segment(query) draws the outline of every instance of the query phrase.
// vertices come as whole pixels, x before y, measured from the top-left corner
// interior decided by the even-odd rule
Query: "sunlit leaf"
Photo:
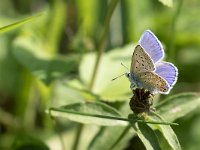
[[[136,124],[135,126],[134,124],[132,125],[136,132],[139,138],[140,138],[147,150],[161,150],[158,140],[154,131],[146,124],[142,123],[138,123],[138,125]]]
[[[174,150],[181,150],[181,147],[177,137],[175,133],[171,127],[172,126],[165,126],[158,124],[156,125],[148,125],[155,129],[159,130],[162,136],[159,138],[164,138],[167,142],[170,147],[167,148],[170,149],[172,148]],[[153,116],[152,118],[151,116],[151,121],[165,121],[159,116],[160,117],[156,116]]]
[[[113,148],[113,150],[122,149],[127,146],[127,144],[131,137],[132,137],[136,134],[133,129],[131,129],[127,131],[127,127],[119,126],[113,126],[111,127],[102,127],[99,131],[94,137],[90,144],[89,144],[88,148],[92,150],[93,149],[99,149],[110,150],[112,146]],[[127,115],[131,112],[129,107],[128,102],[125,102],[120,108],[120,113],[124,114],[122,115],[125,116],[129,116]],[[105,141],[110,141],[106,144],[104,144]],[[121,138],[121,137],[125,132],[125,135]],[[120,142],[117,141],[120,139],[121,139]],[[115,143],[118,142],[117,144]]]
[[[97,134],[90,144],[88,148],[89,150],[98,149],[110,150],[112,148],[113,150],[122,149],[126,146],[127,143],[134,134],[134,130],[129,130],[132,131],[133,132],[128,132],[130,131],[126,129],[128,128],[127,127],[113,126],[115,127],[105,127],[101,128],[101,129]],[[108,140],[110,141],[106,144],[103,144]],[[123,135],[124,134],[126,135]],[[122,136],[124,137],[121,137]]]
[[[167,121],[174,121],[174,120],[184,116],[196,109],[200,106],[200,94],[196,93],[185,93],[181,94],[178,94],[170,97],[164,100],[160,103],[159,104],[156,108],[158,114],[162,115],[163,118]]]
[[[130,65],[131,56],[133,51],[133,45],[117,49],[107,53],[103,55],[102,56],[97,72],[94,84],[92,91],[96,94],[100,95],[101,99],[105,100],[106,101],[124,101],[129,99],[131,94],[130,88],[130,84],[126,77],[124,76],[114,81],[112,81],[112,79],[130,70],[128,68],[128,70],[122,66],[121,67],[121,63],[123,63],[129,67]],[[86,86],[87,87],[89,87],[90,82],[96,58],[96,53],[92,53],[85,56],[80,66],[80,74],[81,78]]]
[[[169,126],[157,125],[159,130],[162,134],[166,140],[173,149],[174,150],[181,150],[181,147],[177,137],[175,133],[171,127],[172,126]]]
[[[169,7],[173,7],[173,0],[159,0],[162,4],[168,6]]]
[[[120,120],[121,116],[118,112],[118,111],[111,107],[107,105],[102,103],[87,102],[85,103],[78,103],[64,106],[57,108],[50,108],[49,111],[48,111],[51,116],[60,117],[64,117],[77,122],[89,124],[93,124],[105,126],[114,126],[118,125],[123,126],[128,124],[128,122]]]
[[[69,87],[64,84],[63,85],[63,80],[60,80],[54,83],[54,89],[52,94],[53,94],[51,105],[51,106],[56,107],[57,107],[70,104],[74,103],[83,102],[86,100],[84,98],[78,90],[74,89]]]

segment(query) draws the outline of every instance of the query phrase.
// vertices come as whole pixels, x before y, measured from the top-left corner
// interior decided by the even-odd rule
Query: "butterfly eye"
[[[127,73],[125,74],[128,79],[130,77],[130,73]]]

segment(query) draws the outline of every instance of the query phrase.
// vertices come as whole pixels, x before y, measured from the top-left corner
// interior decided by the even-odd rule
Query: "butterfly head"
[[[128,73],[125,73],[125,76],[128,78],[130,78],[130,72],[126,72]]]
[[[128,73],[125,73],[125,75],[129,80],[131,83],[134,82],[132,76],[130,72],[126,72]]]

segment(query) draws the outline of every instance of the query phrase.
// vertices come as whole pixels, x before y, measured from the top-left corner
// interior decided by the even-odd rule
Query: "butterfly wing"
[[[146,30],[142,35],[139,41],[139,43],[145,50],[150,56],[154,63],[158,62],[160,60],[164,57],[164,53],[163,48],[160,41],[157,38],[150,30]]]
[[[140,79],[138,79],[140,83],[140,86],[148,90],[152,93],[154,94],[158,93],[167,94],[169,93],[169,88],[170,88],[167,82],[167,81],[155,73],[153,72],[142,72],[144,73],[140,73],[138,77]]]
[[[140,45],[137,45],[135,48],[135,49],[133,53],[132,59],[131,66],[130,70],[131,72],[136,74],[149,71],[154,71],[155,69],[155,67],[153,61],[150,57]]]
[[[178,75],[178,70],[172,63],[166,62],[160,62],[156,64],[156,68],[155,73],[157,74],[166,80],[170,87],[172,88],[175,83],[176,83]]]

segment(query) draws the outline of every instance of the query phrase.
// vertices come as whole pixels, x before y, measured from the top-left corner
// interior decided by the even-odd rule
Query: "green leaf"
[[[159,129],[159,130],[162,134],[168,143],[173,149],[174,150],[181,150],[181,147],[177,137],[175,133],[171,127],[172,126],[169,126],[157,125],[157,129]]]
[[[155,129],[157,129],[161,132],[162,136],[161,138],[163,138],[164,137],[168,144],[170,147],[168,147],[167,149],[171,149],[169,148],[171,147],[174,150],[181,150],[181,147],[177,137],[175,133],[171,127],[171,126],[156,124],[157,125],[149,125]],[[149,120],[154,121],[165,121],[159,116],[160,117],[156,116],[152,116],[154,117],[150,117],[151,119]]]
[[[28,150],[26,149],[33,150],[49,150],[49,149],[45,143],[40,140],[30,136],[26,135],[20,135],[18,136],[17,136],[13,143],[12,148],[12,149],[17,150]]]
[[[128,125],[129,122],[133,123],[138,122],[153,124],[157,124],[170,125],[174,123],[163,122],[147,121],[143,120],[132,114],[130,115],[131,117],[130,118],[126,118],[122,117],[116,109],[105,104],[101,103],[90,102],[86,102],[84,103],[76,103],[69,105],[62,106],[58,108],[51,107],[53,108],[48,109],[47,114],[48,112],[51,116],[58,117],[64,117],[76,122],[88,124],[95,124],[105,126],[116,126],[116,125],[120,126],[124,126]]]
[[[0,29],[0,33],[6,32],[10,30],[14,29],[20,26],[33,20],[41,16],[42,14],[43,16],[43,13],[39,13],[41,14],[34,15],[30,17],[28,17],[22,20],[16,22],[8,25],[6,26],[1,27]]]
[[[102,127],[93,139],[87,148],[92,150],[94,149],[98,149],[109,150],[112,148],[114,149],[112,150],[124,149],[129,141],[135,134],[134,130],[128,129],[126,128],[130,126],[123,127],[125,126],[114,126],[110,127]],[[129,107],[128,102],[126,102],[122,104],[122,106],[118,109],[120,109],[120,113],[124,114],[122,115],[124,116],[128,116],[131,112]],[[104,141],[110,141],[106,143],[108,144],[103,144],[106,142]],[[122,135],[125,134],[124,136]]]
[[[147,150],[161,150],[158,140],[154,131],[146,124],[142,123],[137,123],[139,124],[132,124],[132,125],[136,132],[139,138],[140,138]]]
[[[124,76],[114,81],[112,81],[112,79],[128,71],[121,65],[122,62],[129,67],[130,65],[132,52],[134,48],[133,45],[129,45],[123,48],[119,48],[115,50],[113,50],[103,55],[99,65],[96,77],[92,91],[96,94],[101,96],[99,97],[105,101],[124,101],[129,100],[130,96],[131,96],[130,83],[126,77]],[[84,56],[81,64],[79,69],[80,71],[80,76],[82,80],[86,87],[89,87],[89,85],[91,78],[96,58],[96,53],[91,53]]]
[[[94,100],[98,101],[99,99],[99,95],[97,95],[91,92],[90,90],[86,89],[86,87],[77,79],[73,79],[71,80],[67,80],[69,81],[65,82],[65,85],[68,85],[66,86],[76,91],[77,95],[80,95],[84,101],[89,101]]]
[[[82,102],[86,101],[85,100],[82,96],[78,90],[71,88],[70,87],[65,85],[63,82],[65,82],[64,80],[60,80],[56,82],[56,83],[55,85],[54,83],[53,96],[51,99],[51,106],[53,107],[57,107],[70,104],[75,103]]]
[[[173,0],[159,0],[162,4],[168,6],[169,7],[173,7]]]
[[[200,105],[200,94],[198,93],[185,93],[181,94],[178,94],[170,97],[166,99],[159,103],[156,107],[157,113],[161,115],[166,121],[173,121],[183,116],[184,116],[198,108]]]
[[[43,50],[46,48],[38,41],[33,38],[32,38],[25,36],[21,36],[15,40],[13,47],[13,51],[14,55],[18,62],[26,68],[36,77],[41,80],[46,84],[48,85],[49,84],[54,80],[73,70],[78,66],[78,57],[74,55],[70,56],[71,55],[65,56],[58,56],[60,55],[55,56],[51,56]]]
[[[111,107],[107,105],[102,103],[87,102],[85,103],[77,103],[60,107],[61,108],[50,108],[48,112],[52,116],[60,117],[64,117],[77,122],[89,124],[93,124],[105,126],[115,126],[117,125],[124,126],[128,125],[128,123],[127,119],[121,118],[121,116],[118,111]]]
[[[134,130],[129,130],[129,126],[125,127],[115,126],[111,127],[102,127],[97,134],[93,139],[90,144],[88,148],[89,150],[100,149],[107,150],[114,149],[112,150],[124,149],[124,148],[127,144],[127,143],[134,134]],[[110,141],[106,144],[105,145],[105,141]],[[131,131],[133,132],[130,132]]]

